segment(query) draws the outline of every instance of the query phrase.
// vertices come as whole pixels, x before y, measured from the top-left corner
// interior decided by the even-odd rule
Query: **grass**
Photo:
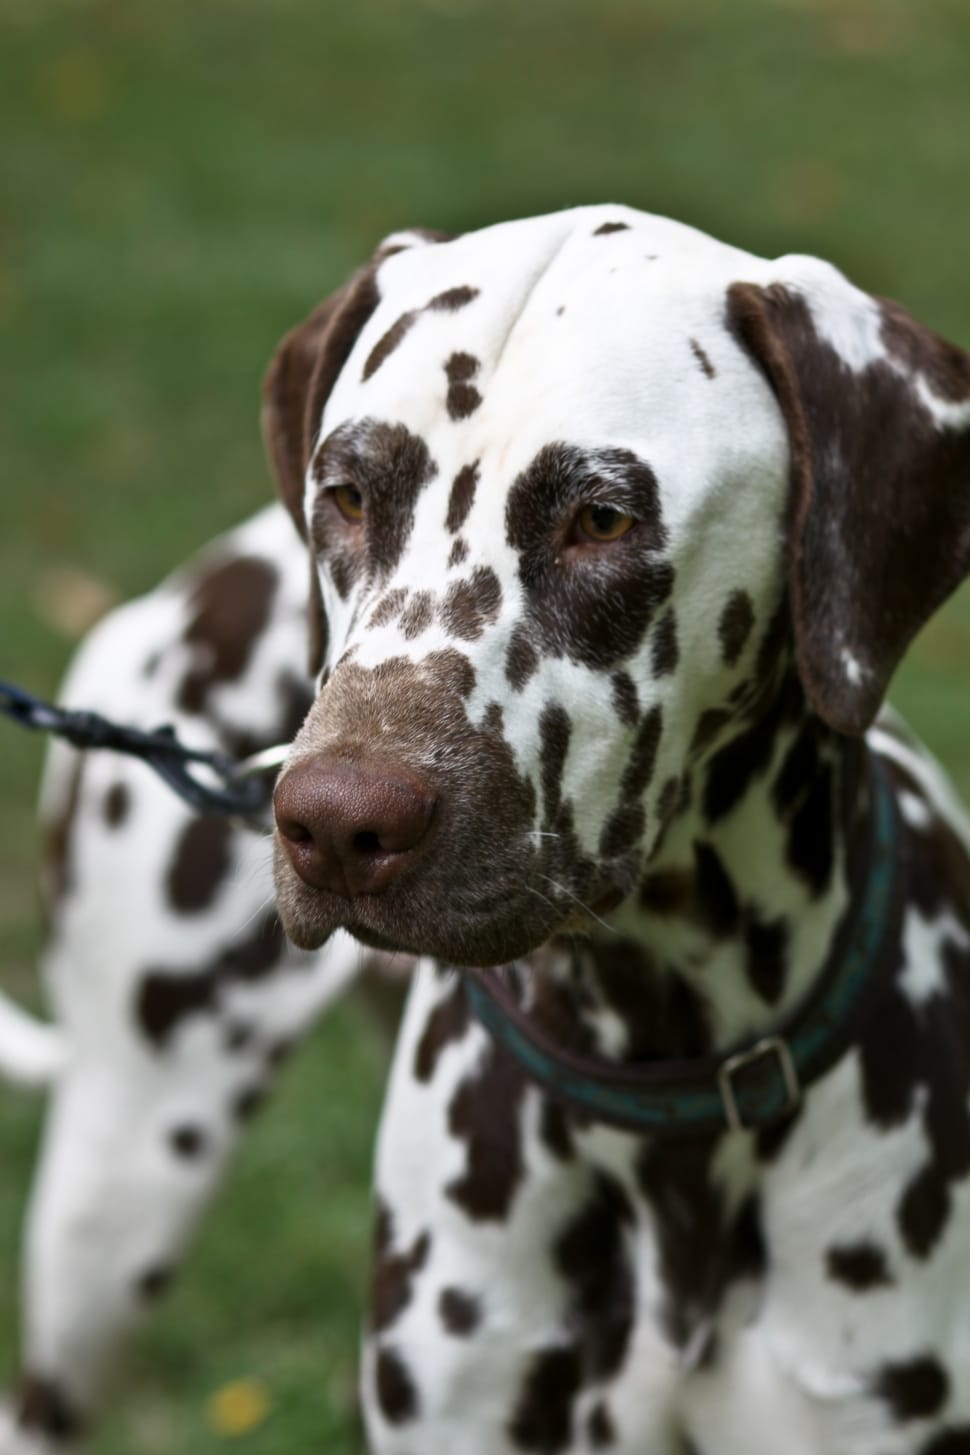
[[[208,536],[258,506],[270,493],[256,428],[258,378],[277,338],[393,228],[413,221],[453,229],[570,203],[615,198],[674,214],[764,254],[811,250],[833,258],[870,288],[897,296],[951,338],[970,344],[970,295],[961,240],[970,235],[970,131],[965,77],[970,11],[958,0],[618,0],[362,0],[352,7],[327,0],[166,0],[6,0],[0,26],[0,400],[0,664],[5,675],[51,692],[70,648],[48,621],[50,572],[73,566],[122,595],[143,589]],[[98,1435],[97,1455],[207,1454],[225,1446],[204,1415],[213,1390],[246,1373],[268,1387],[270,1417],[236,1442],[246,1451],[357,1450],[352,1379],[366,1240],[366,1182],[384,1059],[350,1007],[333,1016],[301,1058],[239,1160],[232,1191],[208,1224],[187,1276],[133,1355],[131,1395]],[[898,704],[970,792],[970,598],[965,591],[923,634],[893,690]],[[32,902],[35,851],[32,808],[40,745],[5,729],[0,764],[0,963],[5,985],[30,998],[38,933]],[[14,1239],[37,1120],[34,1106],[0,1097],[0,1360],[12,1363]]]

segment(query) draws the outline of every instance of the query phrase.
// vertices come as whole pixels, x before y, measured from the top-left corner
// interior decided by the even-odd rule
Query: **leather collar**
[[[469,1007],[497,1043],[507,1050],[545,1092],[585,1118],[628,1131],[664,1136],[688,1136],[767,1127],[794,1112],[806,1088],[834,1065],[851,1044],[861,1014],[877,981],[875,970],[882,948],[898,918],[899,830],[895,800],[884,761],[869,752],[870,836],[856,891],[838,929],[825,964],[806,996],[771,1028],[716,1055],[689,1060],[619,1063],[575,1053],[557,1044],[522,1007],[502,970],[467,968],[462,971]]]

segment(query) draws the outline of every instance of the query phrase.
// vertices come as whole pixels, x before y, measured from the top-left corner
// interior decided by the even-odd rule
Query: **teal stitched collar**
[[[898,826],[894,796],[883,761],[870,753],[871,833],[865,885],[838,931],[825,968],[804,1000],[770,1030],[721,1054],[688,1061],[664,1061],[620,1064],[576,1054],[557,1045],[522,1009],[500,970],[466,969],[462,972],[470,1008],[498,1044],[510,1052],[542,1090],[585,1118],[629,1131],[659,1135],[684,1136],[769,1126],[794,1110],[805,1088],[836,1063],[851,1042],[860,1011],[872,990],[872,972],[889,925],[900,912],[894,891],[897,874]]]

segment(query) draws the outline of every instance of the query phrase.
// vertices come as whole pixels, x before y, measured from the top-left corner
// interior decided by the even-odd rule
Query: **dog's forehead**
[[[762,377],[727,329],[726,290],[733,281],[759,277],[763,262],[679,223],[620,207],[596,207],[496,226],[445,243],[407,248],[384,261],[377,276],[381,301],[362,332],[325,410],[319,438],[347,419],[368,417],[401,422],[430,443],[443,474],[473,458],[511,474],[523,469],[546,442],[562,438],[584,445],[622,445],[649,454],[655,468],[681,459],[684,427],[690,427],[695,465],[716,451],[720,469],[726,467],[724,435],[745,405],[763,406],[768,393]]]

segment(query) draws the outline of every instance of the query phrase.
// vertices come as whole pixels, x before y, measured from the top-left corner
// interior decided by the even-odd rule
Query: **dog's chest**
[[[854,1052],[818,1087],[787,1138],[712,1142],[674,1150],[600,1128],[578,1129],[523,1080],[468,1017],[458,983],[427,967],[418,976],[399,1049],[381,1134],[377,1181],[383,1221],[377,1268],[376,1324],[368,1355],[375,1385],[374,1418],[383,1418],[395,1378],[412,1393],[414,1414],[401,1421],[401,1438],[422,1429],[422,1448],[434,1455],[438,1431],[480,1431],[481,1450],[628,1451],[683,1455],[689,1435],[701,1450],[774,1455],[783,1429],[786,1452],[911,1455],[954,1387],[953,1300],[969,1255],[960,1217],[917,1270],[901,1245],[897,1204],[927,1154],[919,1109],[890,1133],[877,1135],[864,1123],[861,1060]],[[395,1452],[393,1396],[387,1436],[376,1448]]]

